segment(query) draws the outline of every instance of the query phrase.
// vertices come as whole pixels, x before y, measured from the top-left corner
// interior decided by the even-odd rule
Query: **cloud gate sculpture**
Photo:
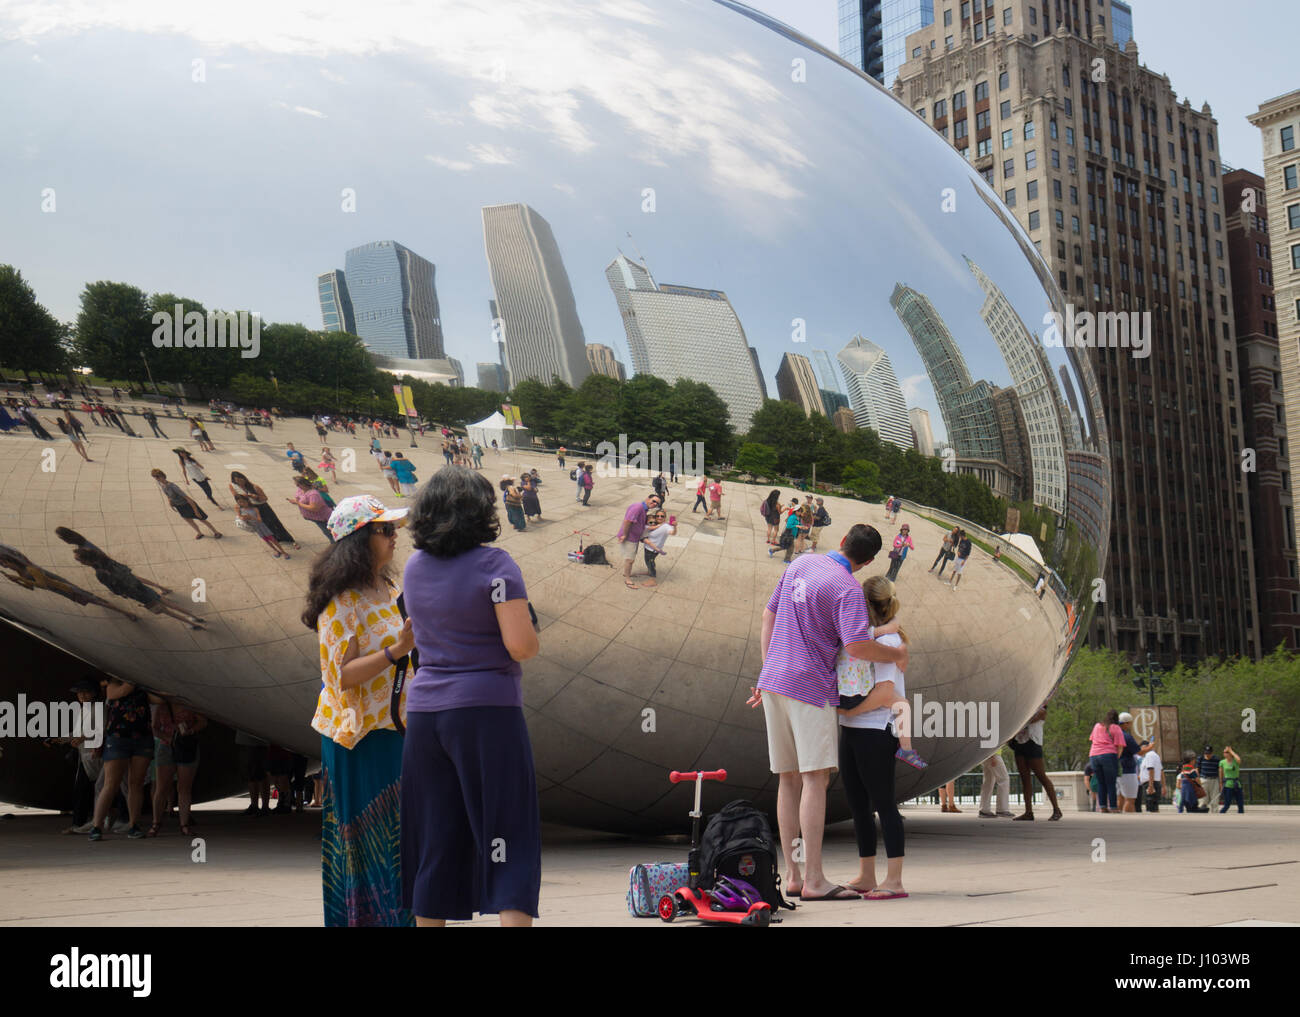
[[[736,4],[463,0],[333,7],[223,5],[220,18],[130,1],[61,21],[59,1],[0,14],[0,29],[41,58],[20,68],[11,44],[0,81],[26,85],[13,129],[34,182],[44,181],[51,153],[76,136],[77,165],[58,175],[58,212],[21,228],[5,255],[71,304],[84,283],[122,278],[153,292],[209,292],[215,305],[259,307],[267,320],[318,324],[323,273],[343,266],[358,330],[379,319],[373,300],[386,275],[353,253],[378,241],[421,261],[435,298],[419,346],[394,355],[499,362],[498,338],[515,379],[536,371],[582,381],[586,342],[606,344],[638,371],[708,380],[728,403],[737,432],[762,398],[751,355],[770,379],[784,353],[811,355],[822,385],[846,389],[857,417],[892,442],[913,446],[908,407],[925,411],[949,466],[1034,506],[1044,525],[993,560],[997,535],[911,501],[902,508],[917,547],[897,579],[911,646],[908,697],[921,699],[916,746],[930,769],[899,768],[899,798],[913,797],[967,770],[1012,736],[1057,684],[1087,625],[1109,538],[1109,446],[1093,373],[1080,351],[1044,343],[1044,317],[1065,304],[1033,245],[1058,240],[1050,222],[1027,234],[972,165],[927,123],[876,84],[805,38]],[[325,538],[279,499],[293,493],[283,440],[315,449],[310,423],[289,420],[256,442],[210,425],[216,452],[200,453],[175,419],[160,418],[164,441],[132,416],[139,437],[91,428],[93,462],[18,430],[0,438],[0,616],[96,666],[183,699],[218,720],[315,757],[319,739],[309,726],[320,681],[316,637],[299,623],[310,560]],[[618,572],[570,562],[580,532],[608,545],[628,503],[648,489],[644,476],[602,477],[585,509],[551,457],[509,451],[484,463],[490,476],[521,466],[540,469],[545,521],[499,539],[520,564],[543,628],[541,656],[524,664],[524,691],[545,819],[614,831],[678,830],[686,800],[667,784],[667,770],[725,767],[732,777],[710,795],[775,804],[761,714],[744,705],[760,667],[760,616],[783,567],[769,556],[758,504],[770,488],[727,483],[721,522],[690,513],[694,483],[673,485],[668,506],[681,520],[655,589],[626,590]],[[162,499],[150,469],[176,476],[180,442],[202,461],[222,502],[231,469],[262,485],[303,550],[285,562],[204,502],[224,538],[198,540]],[[199,630],[111,593],[54,530],[75,530],[203,621]],[[979,539],[957,591],[925,572],[954,523]],[[330,434],[335,451],[354,449],[358,466],[330,487],[335,496],[388,492],[359,438]],[[854,522],[870,522],[892,539],[880,505],[829,497],[831,547]],[[24,766],[0,768],[0,800],[39,802]],[[6,671],[0,698],[37,694],[41,676]],[[431,438],[407,452],[425,479],[443,462]],[[1046,151],[1038,168],[1019,168],[1020,186],[1051,187]],[[227,349],[149,349],[147,357],[239,355]],[[95,70],[106,45],[115,55],[111,82]],[[829,819],[848,816],[839,791],[831,793]],[[944,728],[926,729],[934,708],[944,713]],[[7,741],[8,762],[30,750]],[[887,569],[883,555],[857,578]],[[59,89],[31,85],[58,73]]]

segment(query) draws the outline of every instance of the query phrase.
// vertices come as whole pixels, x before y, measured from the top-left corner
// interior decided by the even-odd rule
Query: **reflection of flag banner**
[[[501,410],[507,424],[511,424],[515,426],[522,426],[522,421],[520,409],[509,404],[502,404]]]
[[[405,413],[410,417],[414,417],[418,416],[417,412],[414,406],[414,402],[412,390],[409,386],[402,386],[402,393],[406,408]]]
[[[406,414],[407,410],[404,404],[403,386],[399,385],[393,385],[393,391],[397,406],[398,413],[402,415]]]

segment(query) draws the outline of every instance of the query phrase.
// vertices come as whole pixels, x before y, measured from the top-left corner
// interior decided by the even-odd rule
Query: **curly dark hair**
[[[309,576],[309,588],[301,620],[307,628],[315,631],[320,614],[334,597],[349,589],[363,589],[371,586],[373,582],[374,568],[369,541],[372,532],[368,526],[360,526],[350,534],[334,542],[314,560]],[[381,579],[391,587],[395,586],[390,567],[386,566],[381,573]]]
[[[435,473],[420,491],[409,516],[409,527],[413,544],[416,548],[439,558],[450,558],[496,539],[500,533],[496,494],[489,480],[467,467],[447,466]]]

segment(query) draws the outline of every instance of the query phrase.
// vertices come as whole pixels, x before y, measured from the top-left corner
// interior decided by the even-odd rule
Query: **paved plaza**
[[[1177,815],[1170,806],[1153,815],[1068,814],[1058,823],[979,819],[972,803],[959,815],[946,815],[929,806],[906,807],[908,900],[810,904],[786,915],[785,927],[844,925],[1001,926],[1210,926],[1237,923],[1300,923],[1300,808],[1264,807],[1228,814]],[[206,862],[193,862],[191,842],[173,824],[158,839],[131,841],[119,835],[93,845],[83,836],[59,836],[68,818],[0,805],[0,860],[0,926],[318,926],[322,922],[319,858],[319,812],[260,817],[241,816],[246,800],[231,799],[199,807],[197,835],[205,839]],[[625,907],[628,868],[636,862],[686,860],[686,839],[636,840],[554,826],[545,828],[540,912],[542,926],[662,927],[658,919],[631,919]],[[847,881],[856,872],[856,850],[850,824],[837,824],[829,831],[825,865],[832,880]],[[1092,860],[1099,852],[1104,840],[1105,862]],[[496,924],[493,917],[465,924]]]

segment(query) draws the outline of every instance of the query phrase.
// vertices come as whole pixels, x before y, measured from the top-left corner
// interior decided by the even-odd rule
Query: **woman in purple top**
[[[483,914],[499,914],[502,925],[525,926],[536,917],[541,875],[540,820],[532,751],[522,709],[520,662],[536,655],[540,647],[521,571],[508,553],[490,545],[501,532],[494,489],[486,478],[466,467],[450,466],[438,471],[420,491],[409,521],[415,551],[406,565],[403,583],[406,609],[412,621],[419,661],[409,687],[401,789],[401,830],[403,905],[413,911],[420,926],[437,926]]]

